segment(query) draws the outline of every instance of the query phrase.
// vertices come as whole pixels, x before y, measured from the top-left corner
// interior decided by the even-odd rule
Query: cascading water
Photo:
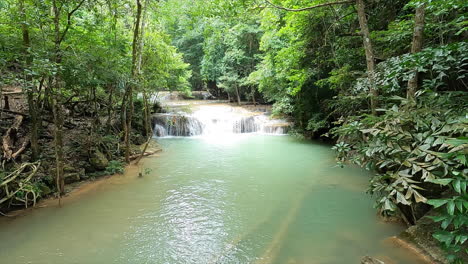
[[[197,119],[193,117],[184,115],[174,114],[160,114],[153,116],[154,131],[155,135],[159,137],[170,136],[194,136],[202,134],[203,128],[203,124]]]
[[[206,135],[217,136],[229,134],[258,133],[275,134],[285,134],[289,131],[290,124],[282,120],[271,120],[265,113],[251,112],[245,109],[226,105],[217,104],[215,105],[200,105],[192,114],[183,113],[157,114],[153,116],[154,133],[156,137],[175,136],[191,136]]]

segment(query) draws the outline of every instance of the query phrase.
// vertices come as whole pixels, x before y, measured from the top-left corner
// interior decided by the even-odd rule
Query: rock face
[[[97,170],[105,170],[107,167],[109,163],[108,159],[106,157],[103,153],[98,150],[96,150],[92,155],[90,158],[90,164]]]

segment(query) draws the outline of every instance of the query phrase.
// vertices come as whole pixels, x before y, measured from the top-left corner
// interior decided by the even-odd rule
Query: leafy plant
[[[468,254],[468,248],[465,243],[468,239],[468,196],[467,192],[468,178],[468,164],[467,160],[468,152],[468,137],[459,137],[461,138],[451,139],[445,142],[450,150],[448,153],[435,153],[438,157],[446,162],[454,162],[459,164],[458,170],[452,170],[449,177],[433,181],[449,188],[447,197],[439,199],[430,199],[427,203],[438,209],[439,215],[430,217],[436,222],[440,222],[441,229],[432,235],[443,244],[444,248],[449,252],[448,259],[456,263],[464,263],[459,259],[457,259],[457,253],[463,250]]]
[[[425,203],[444,210],[433,219],[441,223],[442,230],[434,234],[435,238],[443,243],[445,248],[449,251],[451,260],[455,261],[453,253],[459,252],[466,241],[467,208],[468,204],[466,189],[468,178],[467,174],[468,140],[465,136],[468,129],[468,119],[464,111],[467,107],[468,97],[463,93],[427,93],[418,98],[417,104],[402,98],[393,97],[398,102],[388,109],[382,109],[383,114],[379,116],[358,116],[332,131],[341,140],[333,147],[338,153],[339,162],[347,160],[377,172],[370,182],[369,192],[376,196],[376,205],[384,215],[400,215],[408,224],[414,224],[421,215],[416,208]],[[444,194],[449,195],[442,199]]]
[[[124,163],[120,161],[116,160],[113,160],[109,161],[109,164],[105,170],[107,174],[122,174],[124,171]]]

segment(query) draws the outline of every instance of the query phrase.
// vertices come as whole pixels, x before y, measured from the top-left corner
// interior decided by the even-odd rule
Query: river
[[[370,196],[365,193],[371,173],[355,167],[337,168],[331,146],[286,136],[276,136],[253,133],[249,134],[226,134],[220,137],[178,137],[157,139],[164,150],[159,156],[145,159],[138,168],[128,169],[126,173],[105,180],[100,184],[58,207],[50,203],[47,207],[33,210],[13,219],[3,219],[0,223],[0,263],[61,263],[132,263],[205,264],[226,263],[305,264],[342,264],[359,263],[361,256],[372,255],[390,263],[407,264],[420,263],[404,250],[392,245],[388,239],[402,231],[404,226],[379,221]],[[137,172],[143,172],[144,176],[140,179]]]

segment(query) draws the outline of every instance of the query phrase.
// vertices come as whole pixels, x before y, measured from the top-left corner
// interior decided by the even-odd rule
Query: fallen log
[[[143,154],[139,153],[139,154],[132,155],[128,158],[133,161],[134,160],[140,157],[140,156],[143,157],[150,156],[157,153],[162,151],[162,149],[156,149],[158,150],[144,152]]]

